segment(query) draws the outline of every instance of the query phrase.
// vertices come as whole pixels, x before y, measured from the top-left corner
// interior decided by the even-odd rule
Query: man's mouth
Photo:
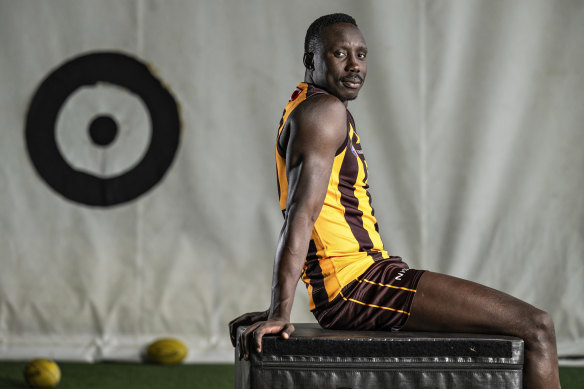
[[[352,89],[356,89],[360,87],[363,83],[363,79],[359,76],[354,76],[350,77],[344,77],[340,79],[344,86],[345,86]]]

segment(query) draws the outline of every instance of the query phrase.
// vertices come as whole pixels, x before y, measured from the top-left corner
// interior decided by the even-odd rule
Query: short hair
[[[354,18],[346,14],[342,13],[335,13],[333,14],[325,15],[318,18],[311,24],[307,30],[305,39],[304,48],[306,53],[315,51],[317,46],[320,44],[320,35],[323,29],[328,26],[339,23],[349,23],[357,27],[358,27]]]

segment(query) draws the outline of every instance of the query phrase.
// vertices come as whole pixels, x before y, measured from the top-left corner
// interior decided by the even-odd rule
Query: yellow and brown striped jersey
[[[324,203],[313,229],[309,248],[302,276],[308,290],[310,309],[320,308],[336,297],[344,287],[363,273],[378,259],[390,257],[383,247],[373,209],[367,183],[368,175],[367,165],[351,114],[347,110],[347,141],[336,153]],[[308,83],[299,83],[285,108],[278,132],[279,137],[291,112],[302,103],[315,95],[329,93]],[[280,148],[277,140],[276,158],[278,189],[281,208],[285,216],[288,190],[285,151]]]

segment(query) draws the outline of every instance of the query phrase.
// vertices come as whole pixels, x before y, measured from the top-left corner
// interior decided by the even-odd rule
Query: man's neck
[[[304,80],[303,82],[308,84],[313,85],[323,90],[327,91],[327,93],[329,93],[325,88],[316,84],[313,80],[308,70],[306,70],[305,73]],[[346,108],[347,106],[348,108],[348,100],[344,101],[342,101]]]

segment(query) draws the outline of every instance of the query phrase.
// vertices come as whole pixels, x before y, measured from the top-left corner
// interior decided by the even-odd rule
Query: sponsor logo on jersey
[[[353,144],[352,141],[350,145],[351,151],[356,158],[358,156],[357,153],[356,149],[355,149]]]

